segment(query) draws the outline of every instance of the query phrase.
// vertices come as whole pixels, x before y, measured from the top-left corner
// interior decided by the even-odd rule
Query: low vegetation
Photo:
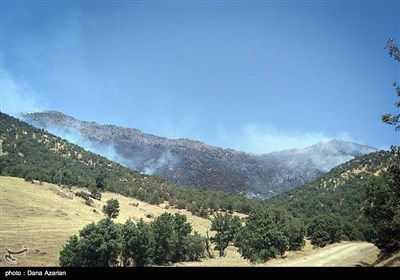
[[[136,223],[129,220],[124,224],[119,224],[115,223],[109,218],[101,220],[96,224],[94,223],[88,225],[79,232],[79,238],[75,235],[70,237],[68,243],[61,249],[59,262],[61,266],[99,267],[122,266],[145,266],[154,264],[159,265],[164,265],[176,262],[191,261],[196,261],[205,255],[204,238],[197,233],[191,234],[192,230],[190,223],[188,223],[185,216],[181,214],[176,214],[164,213],[150,223],[146,223],[142,220]]]
[[[287,211],[277,208],[265,208],[263,209],[259,209],[250,214],[246,220],[245,225],[238,233],[236,237],[236,245],[244,258],[254,262],[266,261],[271,258],[275,258],[284,255],[287,250],[298,250],[302,249],[305,243],[305,228],[301,221],[292,217]]]

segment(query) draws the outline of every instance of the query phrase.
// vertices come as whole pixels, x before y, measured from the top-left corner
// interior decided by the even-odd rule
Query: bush
[[[282,229],[275,220],[276,217],[271,209],[262,209],[264,210],[259,210],[250,214],[245,223],[245,225],[238,233],[236,237],[236,243],[242,256],[246,259],[248,259],[253,262],[260,261],[265,261],[273,257],[284,254],[289,247],[289,238],[284,233]]]
[[[184,249],[185,261],[198,261],[205,256],[205,238],[201,236],[196,232],[195,231],[194,235],[189,235],[185,237],[184,242]]]
[[[107,199],[106,205],[103,206],[103,213],[109,218],[117,218],[119,214],[119,201],[116,199],[109,199],[108,201]]]
[[[80,239],[78,239],[76,235],[72,236],[68,242],[63,248],[60,253],[60,266],[75,267],[73,266],[92,267],[106,267],[115,266],[118,262],[118,257],[121,244],[119,227],[109,219],[103,219],[96,224],[92,223],[83,228],[79,233]]]
[[[338,217],[331,215],[321,215],[312,219],[308,227],[308,236],[310,237],[312,245],[322,247],[332,243],[339,242],[343,233],[342,225]]]

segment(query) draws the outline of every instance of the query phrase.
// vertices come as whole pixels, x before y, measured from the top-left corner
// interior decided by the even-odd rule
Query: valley
[[[116,222],[123,223],[130,218],[134,223],[142,219],[148,223],[158,218],[163,212],[184,214],[192,225],[194,230],[203,236],[211,227],[211,218],[216,213],[229,213],[239,216],[245,225],[247,214],[263,209],[282,208],[276,218],[285,217],[285,222],[278,225],[277,230],[283,233],[287,224],[293,226],[290,231],[299,232],[302,225],[309,226],[313,219],[319,215],[333,215],[338,223],[334,230],[340,230],[341,234],[338,240],[366,240],[371,232],[370,226],[363,214],[366,199],[364,186],[369,179],[384,173],[392,159],[391,153],[382,151],[367,154],[333,168],[318,179],[310,183],[266,200],[249,199],[242,195],[235,195],[230,193],[176,185],[155,176],[140,173],[88,151],[61,138],[31,126],[5,114],[1,114],[0,124],[1,130],[0,182],[1,186],[1,247],[17,250],[27,244],[30,250],[28,255],[34,258],[19,257],[18,266],[53,266],[58,264],[59,253],[71,235],[76,234],[87,224],[98,221],[103,218],[102,208],[108,199],[114,198],[120,201],[121,212]],[[304,266],[377,265],[376,247],[369,243],[357,241],[343,241],[338,244],[328,245],[321,249],[313,249],[308,239],[305,247],[299,251],[286,250],[284,259],[278,255],[265,263],[252,263],[242,257],[237,248],[232,246],[233,242],[227,248],[225,257],[219,257],[217,250],[212,251],[215,258],[204,258],[199,262],[174,263],[178,266],[248,266],[259,265],[264,266],[297,265]],[[93,205],[88,206],[83,198],[75,196],[76,191],[92,192],[94,188],[103,188],[102,201],[94,200]],[[389,265],[397,265],[396,257],[389,261]],[[0,266],[8,266],[3,259]],[[341,146],[342,142],[330,142]],[[296,149],[295,153],[305,153]],[[214,236],[215,232],[210,232],[210,237]],[[368,255],[368,261],[362,255]],[[303,231],[301,239],[306,235]],[[325,145],[315,145],[321,148]]]
[[[0,177],[1,224],[0,235],[0,243],[2,248],[18,249],[27,244],[30,252],[26,255],[17,257],[17,266],[58,266],[58,260],[59,252],[70,236],[77,233],[84,225],[101,220],[104,216],[101,209],[107,199],[116,198],[120,202],[121,210],[117,222],[123,223],[128,219],[150,221],[164,212],[185,214],[195,230],[202,235],[209,229],[211,224],[210,220],[194,216],[189,211],[173,209],[165,209],[165,205],[154,206],[138,200],[113,193],[105,192],[101,201],[95,201],[93,208],[85,205],[83,199],[72,194],[80,188],[65,188],[53,184],[34,182],[27,182],[22,179],[9,177]],[[272,259],[265,263],[257,264],[252,263],[242,258],[235,247],[229,245],[226,257],[218,257],[214,250],[215,259],[206,258],[199,262],[189,262],[174,264],[178,266],[329,266],[342,266],[371,265],[376,261],[379,250],[370,243],[362,242],[345,242],[333,244],[320,249],[313,249],[308,240],[305,249],[296,252],[290,251],[286,253],[286,258]],[[10,266],[2,257],[0,261],[0,266]],[[245,215],[236,213],[241,217]],[[61,193],[66,194],[65,198]]]

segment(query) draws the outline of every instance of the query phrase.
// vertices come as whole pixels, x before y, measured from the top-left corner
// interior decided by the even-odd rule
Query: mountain
[[[8,176],[24,178],[30,182],[34,180],[57,184],[63,186],[75,186],[87,188],[95,186],[96,179],[102,175],[105,179],[106,190],[136,198],[154,205],[170,208],[186,209],[196,215],[206,217],[218,210],[236,211],[247,214],[256,207],[277,206],[285,208],[294,215],[306,221],[319,214],[333,214],[347,221],[367,238],[368,230],[368,224],[362,214],[362,210],[365,200],[365,193],[363,185],[373,176],[381,174],[390,164],[392,153],[383,151],[370,153],[349,161],[332,169],[315,180],[305,185],[265,200],[250,200],[245,197],[227,193],[195,188],[177,186],[163,179],[153,176],[139,173],[82,148],[54,135],[0,112],[0,176]],[[328,152],[326,145],[335,151],[352,146],[346,145],[342,146],[342,141],[335,141],[305,149],[280,152],[290,158],[295,157],[288,155],[295,154],[304,157],[309,152],[318,149],[323,150],[325,158],[334,158],[335,152]],[[278,157],[279,153],[259,156],[261,157],[270,156]]]
[[[224,210],[232,211],[237,210],[243,213],[248,213],[255,202],[244,197],[227,193],[207,190],[201,190],[194,188],[177,186],[163,179],[153,176],[139,173],[99,155],[87,151],[81,147],[71,143],[66,140],[37,128],[8,115],[0,112],[0,176],[7,176],[23,178],[27,181],[40,181],[69,187],[73,186],[90,189],[96,187],[96,180],[103,178],[105,190],[136,198],[154,205],[158,205],[167,202],[167,207],[186,209],[196,215],[207,217],[215,211]]]
[[[137,129],[120,127],[112,125],[101,125],[94,122],[82,121],[55,111],[27,114],[22,117],[25,121],[39,128],[45,129],[50,132],[63,138],[139,172],[160,177],[176,184],[199,187],[245,194],[251,196],[269,197],[310,182],[323,174],[333,167],[359,156],[377,151],[370,147],[349,142],[337,140],[317,144],[307,148],[290,150],[261,155],[250,154],[233,150],[214,147],[201,142],[187,139],[179,139],[175,140],[144,133]]]
[[[362,212],[366,199],[365,185],[371,177],[379,175],[386,171],[392,160],[393,154],[387,151],[381,151],[362,156],[340,165],[334,168],[316,180],[303,186],[278,195],[266,201],[269,205],[282,207],[286,209],[295,216],[307,220],[318,215],[325,214],[333,214],[347,220],[352,222],[360,231],[364,231],[364,236],[368,239],[368,224]]]

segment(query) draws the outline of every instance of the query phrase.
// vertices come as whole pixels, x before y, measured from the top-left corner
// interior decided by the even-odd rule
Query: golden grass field
[[[101,201],[94,200],[94,207],[87,206],[83,199],[74,195],[79,188],[70,189],[47,183],[41,185],[37,182],[31,183],[19,178],[5,177],[0,177],[0,247],[2,252],[0,260],[0,266],[58,266],[59,252],[71,235],[76,234],[86,225],[92,222],[96,222],[104,217],[102,207],[109,198],[117,198],[120,204],[120,213],[116,221],[122,223],[129,219],[136,221],[142,218],[148,222],[163,213],[168,212],[173,214],[178,212],[186,215],[194,230],[205,236],[206,231],[210,229],[211,224],[209,220],[194,216],[190,212],[171,208],[165,210],[165,205],[156,206],[131,198],[108,192],[103,193]],[[277,258],[261,264],[253,264],[242,258],[235,247],[231,246],[227,248],[225,257],[218,257],[217,251],[213,252],[215,259],[205,259],[200,262],[179,263],[174,266],[285,266],[303,265],[343,266],[363,264],[371,266],[377,259],[379,250],[370,243],[362,242],[345,242],[329,245],[324,248],[313,249],[308,240],[303,250],[296,252],[287,252],[286,258]],[[3,259],[6,247],[12,250],[20,250],[23,245],[29,245],[29,254],[17,256],[17,265],[11,265]],[[390,264],[399,267],[400,253],[380,265]],[[338,259],[332,258],[333,254],[338,254]],[[327,257],[327,263],[320,262]],[[148,219],[149,213],[153,217]],[[344,250],[349,250],[345,255]],[[237,214],[242,217],[245,215]]]
[[[195,230],[204,235],[211,224],[209,220],[194,216],[189,212],[184,210],[170,209],[152,205],[132,198],[109,192],[103,193],[101,201],[94,200],[94,207],[86,206],[83,199],[72,194],[81,189],[77,188],[69,189],[46,183],[39,185],[38,181],[33,184],[22,179],[9,177],[0,177],[0,246],[2,253],[0,261],[0,266],[10,266],[4,259],[3,254],[6,247],[12,250],[20,250],[21,246],[28,245],[29,249],[28,255],[17,257],[17,266],[54,266],[58,265],[59,252],[71,235],[76,234],[86,225],[104,218],[102,207],[109,198],[117,198],[120,204],[120,213],[116,221],[123,223],[129,218],[137,222],[141,217],[146,222],[152,221],[146,215],[150,214],[156,217],[165,212],[174,213],[178,212],[184,214]],[[72,199],[60,197],[59,191],[67,195],[71,195]],[[138,203],[137,207],[130,204]]]

